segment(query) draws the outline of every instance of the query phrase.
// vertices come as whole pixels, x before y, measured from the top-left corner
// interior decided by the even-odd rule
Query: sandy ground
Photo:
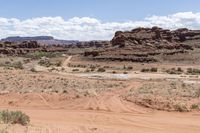
[[[200,112],[192,113],[188,113],[162,112],[144,108],[138,106],[123,100],[119,97],[119,95],[134,87],[138,87],[141,83],[134,81],[126,88],[119,90],[102,93],[100,95],[93,97],[86,97],[74,99],[70,99],[66,100],[60,99],[60,103],[55,101],[56,97],[58,98],[60,94],[55,94],[50,97],[46,94],[38,94],[36,93],[24,94],[24,96],[15,94],[9,94],[1,95],[1,100],[14,98],[22,100],[18,104],[9,106],[1,101],[1,109],[21,110],[29,115],[31,120],[31,125],[27,127],[15,126],[10,126],[8,129],[9,132],[14,133],[24,133],[22,132],[35,133],[39,132],[44,133],[111,133],[109,132],[118,133],[133,133],[131,132],[143,133],[198,133],[200,129]],[[28,99],[32,97],[34,99]],[[27,99],[24,98],[25,95]]]
[[[133,88],[138,87],[143,84],[143,80],[150,79],[181,79],[186,81],[197,82],[199,81],[199,77],[191,77],[183,75],[156,74],[140,73],[133,72],[128,74],[110,74],[106,73],[92,74],[73,74],[75,81],[80,81],[79,85],[84,83],[83,79],[88,78],[87,80],[92,80],[89,78],[93,78],[97,80],[101,79],[114,80],[112,79],[124,80],[128,80],[128,85],[119,89],[104,91],[95,94],[91,96],[81,97],[76,97],[70,92],[66,94],[54,93],[36,93],[32,92],[21,94],[18,93],[0,94],[0,110],[6,109],[15,110],[21,110],[30,116],[31,123],[28,127],[24,127],[17,125],[4,125],[0,124],[0,131],[7,131],[10,133],[112,133],[134,133],[132,132],[141,133],[199,133],[200,129],[200,112],[185,113],[181,113],[158,111],[141,107],[129,102],[123,100],[123,99],[119,96]],[[45,79],[48,78],[52,79],[51,82],[56,81],[57,77],[54,80],[54,76],[65,76],[69,78],[72,74],[51,73],[49,75],[45,73],[46,68],[36,66],[38,70],[43,71]],[[72,57],[68,57],[62,67],[66,68]],[[17,75],[23,75],[24,74],[15,73],[14,78],[19,77],[23,82],[25,78]],[[6,73],[2,72],[2,79],[5,80]],[[33,74],[34,78],[38,74]]]

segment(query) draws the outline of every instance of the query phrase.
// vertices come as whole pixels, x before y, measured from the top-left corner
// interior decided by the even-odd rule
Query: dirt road
[[[70,62],[72,58],[72,56],[70,56],[63,62],[62,67],[66,68],[67,66],[68,68],[68,65]]]
[[[34,124],[42,126],[45,125],[44,128],[51,132],[66,133],[88,133],[92,132],[103,133],[111,133],[109,132],[118,133],[130,133],[134,132],[141,133],[193,133],[198,133],[200,129],[200,116],[193,114],[180,114],[161,112],[137,113],[139,112],[125,113],[118,113],[110,112],[94,111],[66,110],[22,110],[31,116],[31,119]]]

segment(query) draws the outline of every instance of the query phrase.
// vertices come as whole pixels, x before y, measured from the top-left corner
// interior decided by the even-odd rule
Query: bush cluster
[[[143,72],[157,72],[159,70],[156,68],[149,68],[151,69],[148,68],[144,68],[140,71]]]
[[[23,69],[23,63],[21,61],[15,62],[7,62],[9,61],[5,62],[4,64],[0,64],[0,66],[8,68],[12,68],[10,67],[17,69]]]
[[[165,71],[169,74],[182,74],[184,72],[179,66],[176,70],[176,68],[172,68]]]
[[[1,111],[0,114],[0,122],[6,124],[20,124],[24,126],[30,123],[30,119],[29,116],[28,116],[20,111],[12,111],[4,110],[6,111]]]
[[[99,72],[104,72],[107,71],[103,68],[100,68],[96,71]]]
[[[200,73],[200,69],[198,69],[188,68],[187,71],[188,74],[197,75],[199,75]]]

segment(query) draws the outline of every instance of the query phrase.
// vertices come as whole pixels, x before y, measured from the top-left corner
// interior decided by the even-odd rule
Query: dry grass
[[[140,105],[151,108],[161,110],[173,111],[186,112],[192,110],[198,110],[200,105],[200,100],[199,102],[200,94],[200,89],[199,84],[186,84],[180,81],[163,81],[161,82],[157,82],[144,84],[142,87],[135,89],[131,89],[131,90],[124,98],[129,101],[131,101],[139,105]]]
[[[76,77],[64,76],[56,74],[36,73],[31,72],[22,70],[8,70],[0,69],[0,92],[23,92],[21,93],[30,92],[63,92],[63,90],[75,90],[79,92],[81,92],[89,90],[94,90],[97,92],[123,87],[122,84],[117,83],[119,82],[112,81],[93,79],[87,80],[89,79],[80,78]]]

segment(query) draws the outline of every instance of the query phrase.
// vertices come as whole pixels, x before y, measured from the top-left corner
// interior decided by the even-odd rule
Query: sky
[[[146,27],[159,26],[164,28],[175,29],[184,27],[194,29],[200,29],[200,7],[199,9],[200,1],[198,0],[0,0],[0,38],[11,36],[26,36],[49,35],[59,39],[74,40],[107,40],[111,39],[116,31],[121,30],[130,30],[137,27]]]

